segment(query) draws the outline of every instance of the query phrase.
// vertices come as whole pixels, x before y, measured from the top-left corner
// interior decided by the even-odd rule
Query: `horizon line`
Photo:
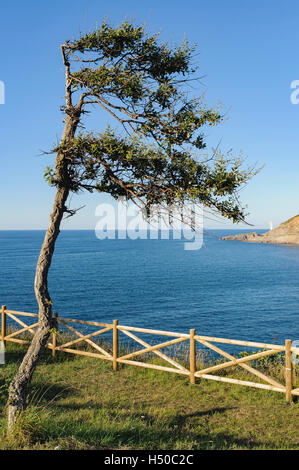
[[[6,229],[0,229],[0,232],[11,231],[45,231],[48,229],[29,229],[23,229],[10,228]],[[217,227],[215,228],[209,228],[203,229],[203,231],[212,230],[232,230],[236,231],[243,230],[248,230],[245,228],[222,228]],[[60,229],[60,232],[67,231],[96,231],[95,229],[85,228],[78,229],[78,228],[70,229]],[[263,227],[257,227],[251,231],[260,230],[269,230],[269,228]],[[127,231],[127,229],[112,229],[107,231],[115,231],[117,232],[122,231]],[[174,229],[160,229],[157,231],[174,231]],[[130,230],[128,231],[135,232],[134,230]],[[147,230],[142,230],[139,232],[145,231]]]

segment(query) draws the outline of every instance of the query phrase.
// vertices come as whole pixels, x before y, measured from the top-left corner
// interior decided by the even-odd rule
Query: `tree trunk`
[[[9,388],[8,407],[8,433],[12,432],[18,416],[26,407],[27,393],[30,382],[38,361],[47,344],[52,326],[52,303],[50,295],[48,291],[48,273],[55,248],[55,243],[60,231],[60,226],[66,207],[65,205],[68,197],[70,184],[68,172],[68,164],[65,160],[63,153],[58,153],[56,159],[56,175],[58,182],[58,187],[55,198],[48,228],[46,232],[44,240],[37,263],[34,288],[39,310],[39,325],[35,333],[27,352],[24,357],[17,373],[11,383]],[[61,142],[73,139],[79,119],[74,119],[68,115]]]

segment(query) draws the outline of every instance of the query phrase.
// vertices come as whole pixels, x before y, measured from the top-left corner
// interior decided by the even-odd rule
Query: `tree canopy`
[[[243,169],[243,159],[222,155],[217,149],[209,160],[201,151],[206,148],[204,126],[214,126],[224,121],[219,108],[207,108],[202,94],[197,98],[189,98],[188,82],[195,79],[196,68],[193,64],[195,49],[185,39],[181,45],[172,47],[160,41],[158,35],[149,35],[143,26],[135,26],[130,22],[125,21],[118,27],[113,27],[105,21],[93,32],[83,35],[77,40],[69,40],[61,46],[66,72],[66,104],[61,110],[80,124],[85,113],[90,112],[91,105],[97,105],[116,120],[118,128],[107,127],[99,132],[80,132],[71,139],[63,139],[54,150],[62,155],[67,163],[68,184],[71,191],[77,192],[82,189],[108,193],[115,197],[123,196],[147,208],[152,204],[178,205],[190,202],[202,204],[205,208],[214,211],[235,222],[244,221],[246,214],[239,201],[238,191],[255,173],[254,168]],[[59,187],[67,182],[60,176],[56,169],[48,167],[45,176],[49,183]]]

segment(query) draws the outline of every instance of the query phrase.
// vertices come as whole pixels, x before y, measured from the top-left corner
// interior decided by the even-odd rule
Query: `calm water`
[[[184,332],[194,327],[200,334],[231,338],[264,341],[282,343],[286,338],[299,339],[298,311],[299,307],[299,247],[252,244],[229,241],[220,241],[219,237],[233,231],[211,231],[204,236],[204,245],[199,251],[184,251],[184,241],[168,240],[98,240],[93,231],[63,231],[59,237],[49,277],[49,286],[55,309],[61,316],[109,322],[116,318],[124,325]],[[33,289],[35,265],[44,234],[42,231],[0,231],[0,303],[13,310],[37,312]]]

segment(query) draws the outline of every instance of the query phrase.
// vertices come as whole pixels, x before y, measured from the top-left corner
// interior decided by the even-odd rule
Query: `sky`
[[[53,162],[54,157],[41,154],[52,149],[61,136],[63,125],[60,107],[63,103],[64,87],[64,73],[60,52],[60,44],[94,28],[106,16],[114,26],[126,19],[133,19],[136,24],[145,23],[152,34],[161,30],[161,39],[178,44],[185,37],[198,48],[197,63],[202,80],[195,86],[194,93],[204,93],[208,105],[222,103],[227,117],[224,123],[207,131],[206,138],[208,150],[220,142],[223,152],[232,149],[236,156],[242,151],[248,165],[264,166],[263,170],[249,182],[240,195],[242,202],[248,206],[250,230],[269,227],[270,221],[275,226],[298,213],[299,189],[299,104],[291,103],[291,83],[299,78],[298,44],[299,40],[299,3],[295,1],[255,0],[244,2],[233,0],[190,0],[186,2],[171,0],[142,2],[135,0],[92,0],[10,1],[2,0],[0,11],[0,83],[5,84],[5,103],[0,105],[0,229],[46,229],[55,192],[43,179],[44,168]],[[70,202],[72,208],[84,206],[75,216],[63,221],[62,229],[94,229],[97,222],[96,209],[99,204],[110,202],[109,196],[98,194],[73,195]],[[247,228],[244,224],[233,225],[228,222],[206,220],[205,228]],[[94,130],[104,130],[108,118],[99,112],[89,123]]]

